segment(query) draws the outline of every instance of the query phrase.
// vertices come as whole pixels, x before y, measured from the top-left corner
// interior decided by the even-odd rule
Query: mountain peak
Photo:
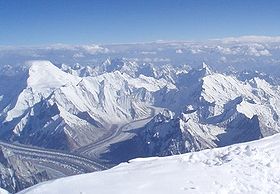
[[[57,67],[49,61],[39,60],[35,60],[37,61],[28,61],[27,64],[29,67],[29,77],[27,81],[28,86],[34,87],[47,88],[53,88],[60,87],[69,83],[73,83],[74,84],[79,80],[74,76],[64,72]]]
[[[51,68],[55,68],[59,69],[56,66],[49,61],[47,60],[30,60],[32,61],[27,61],[26,64],[30,67],[29,69],[33,70],[33,69],[35,70],[37,68],[42,68],[47,69]]]
[[[209,65],[204,62],[202,64],[202,69],[205,70],[206,75],[210,75],[213,74],[213,70],[212,69]]]

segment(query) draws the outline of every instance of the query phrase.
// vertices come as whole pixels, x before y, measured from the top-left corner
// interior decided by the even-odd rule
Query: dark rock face
[[[163,112],[157,115],[147,124],[143,130],[141,130],[138,136],[139,142],[142,143],[146,154],[146,156],[164,156],[178,154],[184,152],[183,134],[180,129],[179,119],[173,119],[172,113],[168,111]]]
[[[175,114],[170,111],[166,110],[157,115],[143,127],[138,129],[134,130],[135,135],[133,139],[111,145],[110,152],[103,154],[104,159],[112,161],[116,163],[124,162],[134,158],[140,157],[163,156],[173,155],[197,151],[209,148],[219,147],[256,140],[263,137],[262,130],[258,116],[256,115],[251,118],[246,117],[244,114],[240,113],[236,110],[236,106],[244,100],[240,97],[239,97],[229,102],[225,105],[224,110],[220,115],[215,116],[211,116],[211,106],[203,101],[195,109],[194,107],[184,110],[180,116],[175,116]],[[208,132],[215,130],[220,133],[215,135]]]
[[[0,148],[0,175],[1,173],[0,180],[0,187],[5,189],[11,193],[14,193],[24,189],[40,182],[44,181],[49,180],[49,177],[46,171],[43,171],[38,169],[29,162],[23,160],[18,156],[17,156],[9,150],[4,148]]]

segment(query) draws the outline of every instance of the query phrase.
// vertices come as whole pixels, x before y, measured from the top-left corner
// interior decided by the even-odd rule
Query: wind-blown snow
[[[189,194],[202,193],[215,193],[219,194],[226,193],[236,194],[253,193],[280,193],[280,143],[280,135],[279,134],[256,141],[248,143],[239,144],[226,147],[207,150],[175,156],[159,158],[134,159],[128,163],[123,163],[112,169],[105,171],[59,179],[40,184],[23,191],[19,194],[58,194],[62,193],[75,194],[79,193],[88,194],[92,193],[103,194],[127,194],[131,193],[136,194],[153,194],[157,193],[164,194],[174,193],[179,194],[191,193]]]

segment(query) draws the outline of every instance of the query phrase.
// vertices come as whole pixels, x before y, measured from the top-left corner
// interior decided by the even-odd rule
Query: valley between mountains
[[[280,86],[268,75],[256,72],[229,72],[219,73],[203,62],[199,68],[193,68],[183,65],[178,67],[165,65],[161,66],[154,66],[150,64],[140,64],[126,59],[114,60],[107,60],[97,67],[81,66],[75,68],[65,65],[58,65],[48,61],[36,60],[27,62],[15,70],[1,71],[0,90],[0,145],[3,158],[0,169],[2,175],[0,186],[13,193],[40,182],[71,175],[104,170],[135,158],[144,157],[167,156],[192,152],[256,140],[279,133],[280,127],[279,117],[280,113]]]

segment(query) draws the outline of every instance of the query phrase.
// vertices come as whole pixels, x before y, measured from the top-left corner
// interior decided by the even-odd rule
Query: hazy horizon
[[[149,1],[130,1],[126,0],[116,1],[91,1],[87,0],[75,1],[68,1],[64,0],[56,1],[31,1],[33,0],[23,1],[18,0],[12,1],[8,1],[0,0],[0,45],[11,45],[15,46],[26,45],[46,45],[59,43],[75,45],[80,44],[123,44],[132,43],[151,42],[159,40],[168,41],[202,41],[219,38],[230,37],[237,37],[250,35],[263,36],[279,36],[280,27],[278,19],[280,15],[278,8],[280,6],[280,2],[259,0],[255,1],[243,0],[232,1],[226,0],[209,1],[205,0],[189,0],[185,1],[179,0],[170,1],[166,0],[162,1],[155,0]]]

